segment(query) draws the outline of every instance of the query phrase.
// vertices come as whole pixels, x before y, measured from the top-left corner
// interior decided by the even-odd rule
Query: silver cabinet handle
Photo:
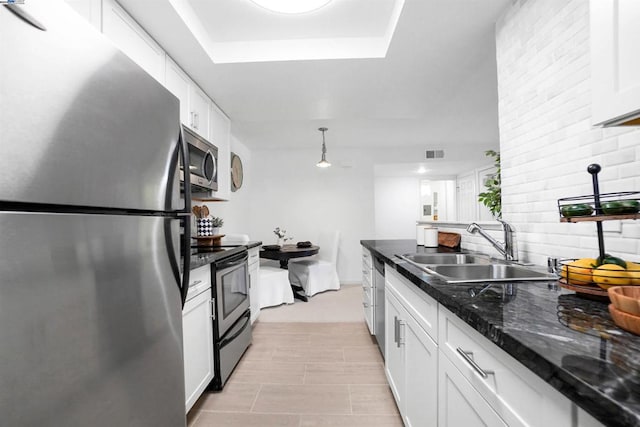
[[[496,373],[493,371],[486,371],[481,368],[473,359],[473,352],[465,351],[459,347],[457,347],[456,350],[469,365],[485,380],[489,375],[493,375]]]
[[[406,321],[400,320],[399,321],[399,343],[398,347],[401,345],[405,345],[406,331],[405,326],[406,328]]]
[[[397,317],[398,316],[394,316],[394,341],[397,345],[397,347],[400,347],[399,338],[399,321]]]
[[[193,282],[190,286],[195,286],[203,282],[201,280],[197,280]]]
[[[368,308],[370,306],[365,302],[362,303],[364,308]]]
[[[215,319],[215,298],[213,298],[210,300],[211,308],[211,317],[214,321]]]
[[[197,130],[199,127],[199,114],[196,112],[194,112],[195,120],[195,124]]]
[[[190,113],[190,126],[193,128],[195,128],[195,124],[194,115],[195,114],[192,110]]]

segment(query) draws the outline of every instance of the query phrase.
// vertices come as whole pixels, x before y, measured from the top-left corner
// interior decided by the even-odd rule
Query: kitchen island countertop
[[[607,303],[586,299],[560,287],[554,282],[515,282],[516,292],[508,295],[502,291],[504,285],[496,284],[484,292],[478,293],[483,284],[447,284],[396,256],[401,254],[443,252],[442,248],[438,249],[416,246],[416,240],[361,240],[362,245],[384,259],[385,263],[456,315],[465,322],[591,415],[607,426],[640,426],[640,338],[617,327],[609,315]]]

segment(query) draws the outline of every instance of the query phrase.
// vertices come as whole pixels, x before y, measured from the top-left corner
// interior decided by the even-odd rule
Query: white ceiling
[[[405,0],[342,0],[332,1],[326,6],[313,12],[294,15],[272,12],[248,0],[168,0],[204,50],[215,64],[254,62],[346,58],[384,58]]]
[[[389,147],[454,148],[463,156],[479,157],[485,165],[484,150],[498,147],[497,91],[494,23],[511,0],[405,0],[385,58],[304,60],[215,64],[202,44],[167,0],[120,0],[121,4],[165,49],[232,119],[232,133],[251,149],[320,147],[321,137],[317,127],[324,126],[330,128],[326,135],[328,151],[335,147]],[[396,0],[333,0],[326,9],[304,15],[280,15],[258,8],[249,0],[172,0],[187,3],[200,14],[201,31],[206,31],[210,39],[221,43],[243,41],[273,40],[284,36],[305,38],[312,37],[351,37],[355,34],[378,35],[384,23],[389,23]],[[332,14],[341,9],[345,14]],[[410,159],[415,163],[423,159]]]

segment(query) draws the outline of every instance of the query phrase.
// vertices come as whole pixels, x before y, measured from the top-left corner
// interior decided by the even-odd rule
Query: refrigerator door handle
[[[184,216],[182,216],[183,234],[181,253],[183,257],[183,273],[180,290],[183,308],[185,303],[189,286],[190,258],[191,232],[191,195],[190,174],[188,173],[189,159],[188,146],[183,134],[182,126],[178,124],[179,132],[179,149],[181,156],[182,167],[185,172],[184,177],[183,195],[184,199]]]
[[[184,209],[178,210],[177,217],[168,219],[165,223],[165,237],[172,270],[173,270],[180,294],[182,307],[184,307],[189,287],[190,265],[190,242],[191,230],[190,207],[191,199],[189,173],[185,173],[183,193],[184,201]],[[186,142],[182,133],[182,127],[178,125],[179,131],[178,136],[178,140],[174,154],[179,157],[179,162],[176,162],[168,174],[168,181],[166,186],[165,203],[165,208],[168,210],[172,209],[173,193],[176,173],[179,171],[179,163],[181,163],[184,171],[188,171],[188,154]],[[171,221],[176,219],[180,219],[183,230],[183,235],[182,244],[180,252],[182,256],[182,277],[180,277],[180,271],[175,254],[172,238]]]

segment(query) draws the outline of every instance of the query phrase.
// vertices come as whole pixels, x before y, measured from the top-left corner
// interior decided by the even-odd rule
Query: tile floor
[[[268,323],[259,321],[254,324],[253,343],[237,367],[221,393],[204,393],[188,415],[188,427],[249,426],[293,426],[297,427],[326,426],[403,426],[385,376],[383,362],[377,346],[369,334],[365,322],[337,323]]]

